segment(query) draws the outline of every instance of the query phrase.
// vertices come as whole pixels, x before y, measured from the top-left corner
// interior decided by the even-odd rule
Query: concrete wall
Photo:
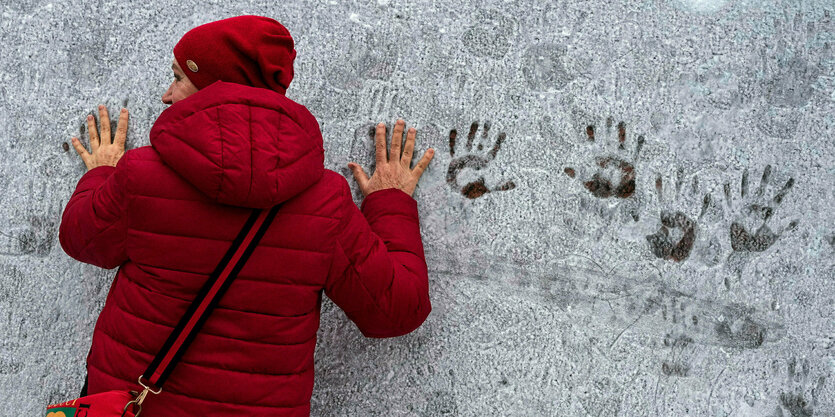
[[[418,129],[418,152],[433,146],[438,152],[416,191],[429,267],[433,312],[421,329],[400,339],[366,340],[330,301],[325,302],[317,352],[313,415],[483,416],[494,415],[835,416],[835,157],[835,5],[830,1],[655,0],[639,1],[374,1],[240,2],[216,1],[88,2],[3,0],[0,10],[0,304],[0,416],[38,415],[43,405],[77,395],[93,326],[115,271],[77,263],[62,252],[56,236],[61,212],[85,166],[69,144],[97,104],[131,109],[128,149],[148,144],[149,129],[164,107],[161,98],[171,79],[172,46],[190,27],[241,14],[264,14],[285,23],[297,41],[296,77],[287,96],[309,107],[323,128],[328,168],[342,172],[351,159],[369,168],[373,159],[368,124],[402,118]],[[450,131],[458,133],[452,150]]]

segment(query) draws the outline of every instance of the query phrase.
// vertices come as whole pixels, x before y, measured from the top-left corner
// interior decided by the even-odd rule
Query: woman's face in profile
[[[198,91],[182,70],[175,59],[172,65],[173,75],[174,79],[168,89],[162,97],[162,101],[167,104],[173,104],[180,100],[181,100]]]

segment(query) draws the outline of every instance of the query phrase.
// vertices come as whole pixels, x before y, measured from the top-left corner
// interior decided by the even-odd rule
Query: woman
[[[268,208],[283,202],[272,224],[159,393],[144,400],[142,414],[154,417],[192,415],[235,416],[309,416],[313,379],[313,357],[323,291],[340,307],[366,337],[392,337],[407,334],[422,324],[431,309],[416,201],[411,196],[434,152],[430,148],[411,170],[416,131],[410,127],[400,156],[405,123],[399,119],[394,129],[388,158],[384,123],[376,127],[376,172],[369,178],[358,164],[348,163],[365,198],[359,210],[353,202],[346,178],[323,167],[324,152],[318,123],[305,107],[283,96],[293,77],[294,43],[286,29],[272,18],[241,16],[202,25],[187,32],[174,48],[174,80],[162,99],[170,105],[155,122],[150,134],[151,145],[124,151],[128,120],[128,110],[122,109],[113,142],[107,110],[100,105],[100,136],[93,116],[88,117],[90,152],[74,137],[72,143],[88,168],[63,212],[59,233],[60,245],[72,258],[104,268],[119,267],[95,327],[87,362],[89,394],[118,389],[142,390],[137,381],[211,273],[254,208]]]

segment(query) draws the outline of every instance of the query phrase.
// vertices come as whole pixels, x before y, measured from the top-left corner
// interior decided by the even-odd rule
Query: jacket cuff
[[[117,167],[106,165],[101,165],[87,171],[82,177],[83,180],[86,177],[95,177],[102,176],[106,177],[110,175]]]
[[[360,207],[361,212],[367,217],[382,212],[413,212],[417,215],[417,203],[415,199],[402,190],[397,188],[388,188],[375,191],[365,197]]]

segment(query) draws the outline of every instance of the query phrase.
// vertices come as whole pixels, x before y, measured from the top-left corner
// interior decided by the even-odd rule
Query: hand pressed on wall
[[[99,110],[101,129],[101,135],[99,135],[95,119],[92,114],[87,116],[88,130],[90,141],[91,152],[88,152],[77,137],[72,137],[72,142],[73,146],[87,167],[88,171],[99,166],[116,166],[119,160],[125,152],[125,144],[128,127],[128,110],[124,108],[121,111],[115,136],[111,142],[111,127],[107,109],[104,105],[99,105]]]
[[[371,178],[367,176],[362,167],[353,162],[349,162],[348,166],[351,170],[364,197],[375,191],[390,188],[399,189],[412,196],[420,177],[435,154],[432,148],[428,149],[417,163],[414,169],[410,168],[415,143],[416,129],[411,128],[407,131],[405,144],[401,155],[401,144],[406,121],[398,120],[393,129],[390,151],[387,152],[386,135],[386,128],[384,123],[379,123],[376,127],[375,138],[376,160],[376,166]]]

